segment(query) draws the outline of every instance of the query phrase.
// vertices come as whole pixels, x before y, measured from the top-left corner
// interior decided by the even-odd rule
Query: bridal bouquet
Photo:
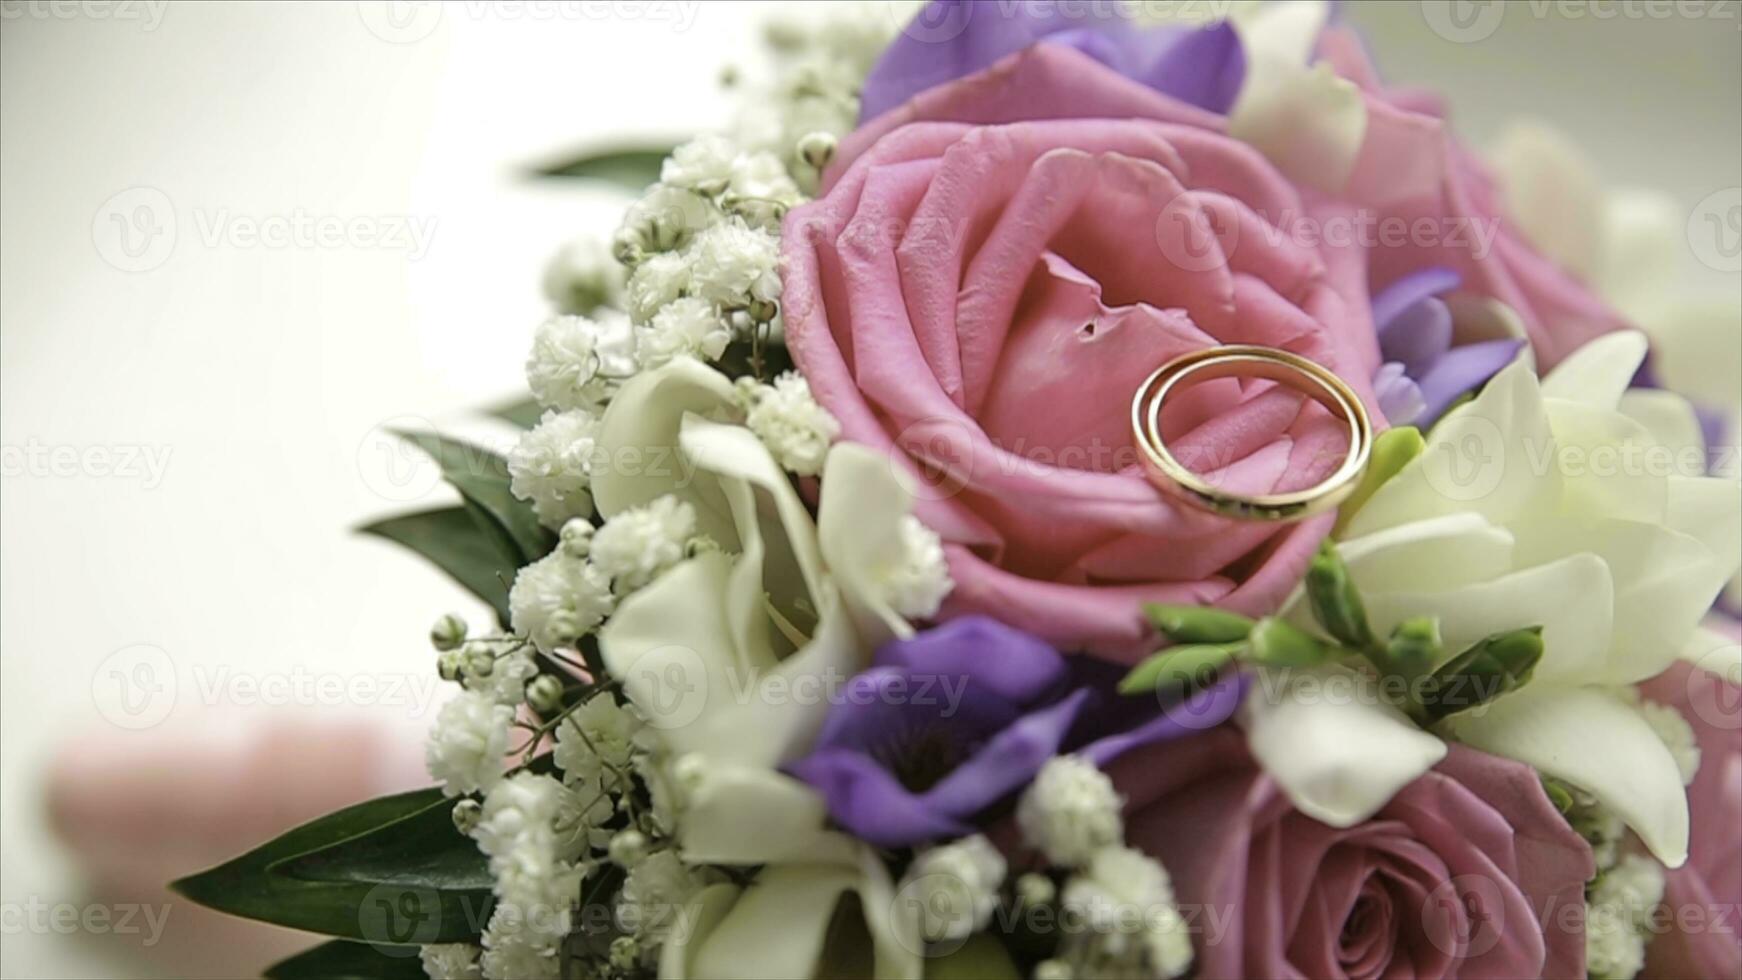
[[[534,401],[505,412],[526,430],[508,453],[408,432],[441,465],[461,502],[368,528],[422,554],[495,609],[497,624],[437,620],[432,668],[456,686],[428,738],[431,789],[342,809],[176,886],[220,910],[337,938],[271,969],[270,977],[592,978],[817,977],[1736,977],[1742,969],[1742,659],[1730,621],[1742,536],[1736,465],[1738,312],[1687,299],[1667,280],[1686,222],[1653,194],[1606,191],[1569,143],[1544,128],[1515,129],[1486,160],[1456,140],[1437,96],[1385,86],[1355,33],[1323,2],[1192,5],[938,2],[917,10],[829,4],[770,29],[770,70],[733,80],[747,96],[736,124],[672,149],[609,243],[567,247],[546,272],[555,314],[537,329],[525,370]],[[571,174],[636,173],[635,153],[575,161]]]

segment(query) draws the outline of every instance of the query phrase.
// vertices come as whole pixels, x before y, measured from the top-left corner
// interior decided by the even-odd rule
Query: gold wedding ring
[[[1358,396],[1334,373],[1307,358],[1275,348],[1245,345],[1227,345],[1181,355],[1157,370],[1138,389],[1132,403],[1132,431],[1150,480],[1163,492],[1200,510],[1238,519],[1264,521],[1295,521],[1334,508],[1354,490],[1367,464],[1373,439],[1372,424]],[[1316,400],[1349,428],[1349,450],[1337,470],[1316,485],[1287,493],[1246,495],[1221,488],[1179,462],[1161,437],[1160,412],[1168,396],[1195,383],[1228,377],[1268,379]]]

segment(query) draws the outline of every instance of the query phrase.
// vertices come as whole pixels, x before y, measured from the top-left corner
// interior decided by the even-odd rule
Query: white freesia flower
[[[504,769],[504,758],[509,748],[509,731],[515,709],[498,703],[488,694],[464,691],[445,704],[440,711],[426,743],[426,763],[430,776],[443,784],[443,794],[452,797],[487,789],[498,782]]]
[[[735,885],[709,886],[693,902],[699,925],[665,947],[664,976],[714,976],[726,965],[758,976],[804,975],[814,963],[837,900],[845,890],[859,893],[880,977],[919,975],[917,916],[891,906],[893,890],[881,860],[864,845],[828,830],[823,802],[809,787],[780,773],[779,766],[805,753],[830,708],[827,699],[784,697],[779,692],[860,672],[875,645],[912,631],[871,582],[912,501],[885,458],[861,446],[837,445],[824,464],[821,514],[814,518],[766,447],[746,427],[722,422],[741,411],[730,380],[687,358],[629,382],[602,419],[601,447],[678,458],[673,466],[601,473],[595,485],[601,511],[610,517],[669,495],[693,506],[698,531],[720,547],[686,559],[622,601],[599,637],[605,664],[644,716],[677,797],[679,842],[688,861],[764,867],[741,901]]]
[[[1688,812],[1677,760],[1630,697],[1630,685],[1658,674],[1673,661],[1742,557],[1742,512],[1734,482],[1677,473],[1658,430],[1632,418],[1627,386],[1646,350],[1641,335],[1621,332],[1592,341],[1540,383],[1525,362],[1515,363],[1432,431],[1425,452],[1381,487],[1350,521],[1340,550],[1380,636],[1411,616],[1437,616],[1447,651],[1458,652],[1497,632],[1541,625],[1546,652],[1525,688],[1441,723],[1444,734],[1489,752],[1517,759],[1587,791],[1627,823],[1665,864],[1676,867],[1687,858]],[[1362,697],[1303,697],[1297,684],[1249,697],[1243,712],[1254,754],[1304,811],[1327,823],[1346,827],[1364,820],[1444,753],[1399,714]],[[1288,606],[1296,620],[1310,625],[1299,592]]]
[[[541,522],[552,529],[560,529],[568,519],[589,517],[594,509],[589,488],[598,420],[592,412],[579,408],[562,412],[547,411],[536,427],[523,434],[506,459],[515,498],[530,501]]]
[[[538,327],[524,371],[529,387],[541,405],[554,410],[586,409],[596,411],[609,399],[617,384],[636,370],[633,336],[627,320],[619,314],[602,314],[598,320],[576,315],[560,315],[549,319]]]
[[[615,602],[609,580],[590,564],[560,549],[519,570],[509,594],[511,622],[516,632],[528,637],[540,651],[547,653],[568,646],[597,627],[611,611]]]
[[[604,306],[615,306],[620,302],[625,274],[622,265],[614,258],[608,245],[598,237],[588,235],[578,238],[561,246],[546,265],[542,281],[543,293],[559,313],[587,316]]]
[[[673,300],[660,308],[646,325],[636,329],[635,337],[635,356],[643,370],[653,370],[679,357],[690,357],[705,361],[717,360],[731,341],[731,330],[726,320],[712,302],[698,297],[689,296]]]

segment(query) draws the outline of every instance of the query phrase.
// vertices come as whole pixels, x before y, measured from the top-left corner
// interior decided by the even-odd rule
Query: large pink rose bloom
[[[1690,859],[1683,867],[1667,872],[1664,901],[1669,914],[1664,921],[1665,931],[1649,943],[1644,977],[1664,978],[1742,976],[1742,691],[1742,687],[1690,664],[1680,663],[1641,687],[1646,698],[1676,707],[1693,727],[1701,753],[1700,765],[1690,790]]]
[[[974,76],[929,91],[849,137],[819,199],[789,214],[784,231],[784,313],[789,347],[818,398],[841,421],[845,438],[884,449],[899,465],[925,478],[918,515],[944,537],[956,586],[946,613],[985,612],[1066,648],[1125,658],[1147,651],[1140,601],[1213,604],[1249,612],[1269,610],[1295,585],[1329,518],[1288,526],[1232,523],[1175,506],[1141,472],[1129,432],[1130,398],[1146,375],[1180,353],[1225,343],[1251,343],[1293,350],[1330,367],[1356,388],[1377,419],[1368,382],[1378,364],[1363,257],[1277,232],[1272,220],[1330,219],[1347,208],[1295,188],[1250,147],[1224,136],[1222,119],[1156,94],[1069,48],[1040,44]],[[1313,484],[1341,460],[1347,431],[1315,405],[1273,385],[1227,379],[1193,388],[1163,415],[1164,435],[1187,463],[1242,491],[1291,490]]]
[[[1333,829],[1298,812],[1250,758],[1241,732],[1225,726],[1198,737],[1139,750],[1114,763],[1110,774],[1127,800],[1127,839],[1163,862],[1195,930],[1197,978],[1573,978],[1584,978],[1583,884],[1595,872],[1591,851],[1551,804],[1532,768],[1455,745],[1441,764],[1404,788],[1368,822],[1346,829]]]

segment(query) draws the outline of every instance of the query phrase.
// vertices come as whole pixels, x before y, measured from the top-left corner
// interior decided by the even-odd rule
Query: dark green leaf
[[[540,524],[530,505],[515,498],[510,490],[506,461],[499,455],[483,448],[435,434],[397,431],[396,434],[429,453],[442,469],[443,477],[459,491],[466,501],[481,510],[480,521],[485,515],[510,540],[520,557],[516,568],[546,556],[555,545],[555,536]]]
[[[525,399],[504,404],[488,411],[491,416],[505,420],[523,429],[530,429],[536,426],[542,415],[543,409],[535,399]]]
[[[307,931],[390,945],[469,941],[479,936],[490,911],[492,879],[484,858],[473,842],[453,828],[452,802],[434,788],[365,802],[307,823],[225,864],[174,883],[172,888],[187,898],[226,913]]]
[[[507,581],[511,582],[516,570],[518,550],[505,553],[500,540],[482,526],[493,522],[480,509],[468,504],[388,518],[362,527],[359,531],[392,541],[422,556],[493,608],[501,625],[509,624]]]
[[[1245,639],[1254,625],[1251,619],[1234,613],[1210,607],[1146,604],[1143,611],[1153,625],[1172,640],[1179,643],[1228,643]]]
[[[1119,692],[1129,695],[1174,690],[1208,683],[1239,655],[1244,643],[1228,643],[1178,646],[1155,654],[1134,668],[1119,684]]]
[[[370,944],[336,939],[281,961],[268,968],[264,975],[267,980],[426,980],[417,946],[395,946]]]
[[[591,179],[616,184],[629,190],[638,192],[658,181],[663,160],[671,153],[672,147],[668,145],[650,147],[627,147],[602,150],[586,153],[537,168],[535,173],[542,177]]]

